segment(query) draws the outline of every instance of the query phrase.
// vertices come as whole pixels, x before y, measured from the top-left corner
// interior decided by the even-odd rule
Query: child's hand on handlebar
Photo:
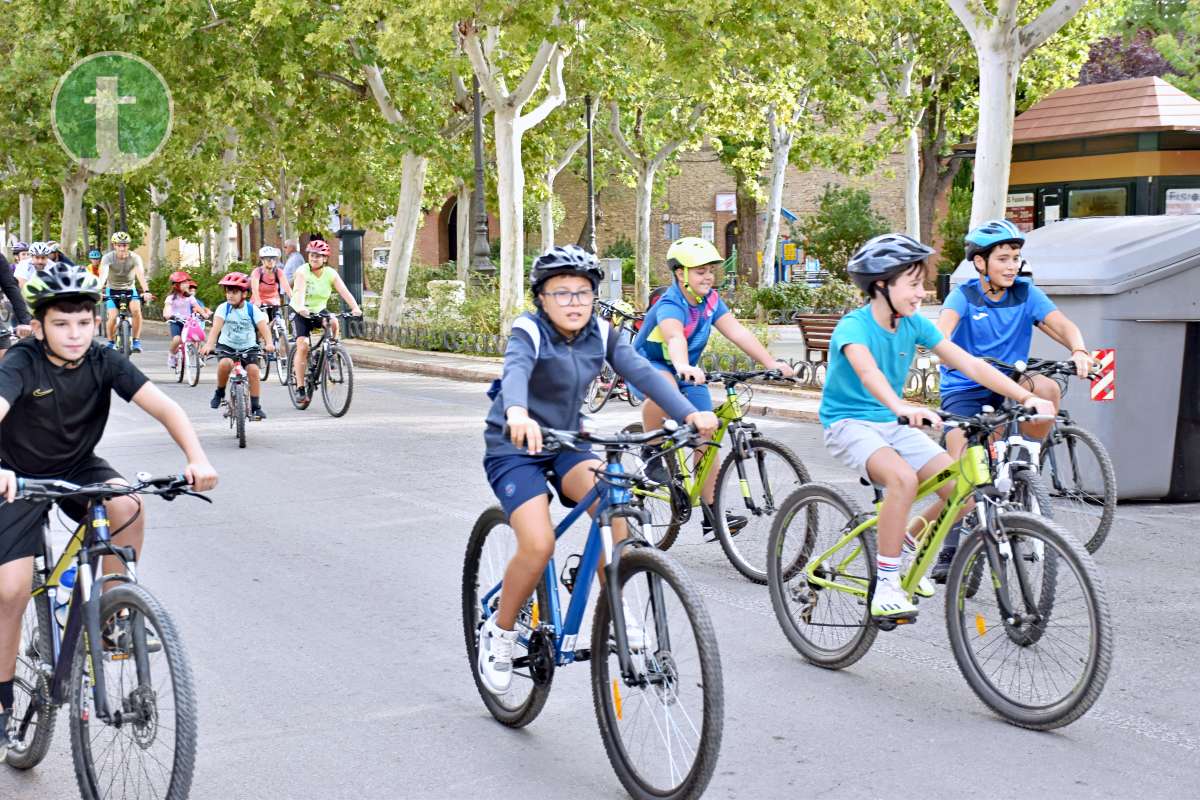
[[[539,424],[530,418],[526,410],[518,406],[514,406],[507,410],[506,417],[510,438],[514,446],[526,448],[531,455],[538,455],[542,449],[542,436]]]
[[[776,360],[773,364],[768,365],[768,369],[772,369],[777,370],[782,373],[783,378],[792,378],[796,375],[794,368],[787,362],[780,360]]]
[[[923,426],[927,426],[937,430],[942,428],[943,422],[941,416],[931,409],[922,406],[906,404],[897,409],[897,417],[907,417],[907,426],[918,429]]]
[[[1026,408],[1032,410],[1038,414],[1054,417],[1057,412],[1054,405],[1051,401],[1035,396],[1030,396],[1021,404]]]
[[[679,380],[685,381],[699,385],[707,384],[707,378],[705,372],[698,367],[689,365],[677,369],[676,373]]]
[[[1071,354],[1071,360],[1075,365],[1077,376],[1082,379],[1086,379],[1090,377],[1096,365],[1096,363],[1089,353],[1077,350]]]
[[[694,426],[700,435],[705,439],[710,439],[719,425],[719,420],[713,412],[709,411],[697,411],[686,417],[685,422]]]

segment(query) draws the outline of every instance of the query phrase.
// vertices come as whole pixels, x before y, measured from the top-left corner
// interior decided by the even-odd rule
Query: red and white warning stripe
[[[1107,401],[1115,399],[1115,349],[1101,349],[1092,352],[1092,356],[1098,363],[1098,371],[1101,376],[1091,382],[1091,400],[1096,401]]]

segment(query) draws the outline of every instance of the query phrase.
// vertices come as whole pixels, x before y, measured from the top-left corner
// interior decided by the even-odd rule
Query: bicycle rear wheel
[[[121,584],[103,594],[100,601],[101,628],[113,625],[119,633],[111,644],[102,644],[104,676],[108,707],[121,724],[103,722],[94,714],[92,662],[87,653],[87,637],[82,631],[76,644],[70,685],[70,731],[77,780],[84,798],[110,798],[114,786],[122,786],[125,793],[133,780],[137,798],[184,800],[189,794],[194,769],[197,726],[197,713],[192,673],[177,627],[159,601],[137,584]],[[150,636],[161,642],[153,652],[147,645]],[[139,677],[138,661],[145,667]]]
[[[187,356],[187,379],[189,386],[194,387],[198,384],[203,361],[197,344],[193,342],[189,342],[186,346]]]
[[[354,379],[352,362],[349,354],[341,344],[334,344],[329,349],[321,365],[320,376],[323,402],[329,414],[336,418],[344,416],[349,409],[353,394]]]
[[[291,353],[286,335],[276,329],[275,333],[276,355],[276,376],[280,385],[286,387],[288,384],[289,374],[291,370]]]
[[[946,589],[946,622],[953,654],[970,687],[983,703],[1012,724],[1032,729],[1049,730],[1069,724],[1084,714],[1101,694],[1112,660],[1112,635],[1104,591],[1091,556],[1051,521],[1025,512],[1000,513],[997,524],[1004,537],[982,530],[962,541],[950,567]],[[1053,615],[1041,613],[1037,575],[1023,556],[1042,551],[1045,565],[1053,564]],[[978,591],[974,597],[966,597],[966,576],[978,560],[986,560],[991,570],[994,591]],[[1010,625],[999,599],[1007,596],[1011,610],[1021,621]]]
[[[545,581],[539,582],[534,594],[527,600],[517,619],[518,640],[514,649],[514,659],[526,659],[524,668],[514,666],[512,683],[509,692],[502,696],[493,695],[482,683],[477,668],[479,630],[485,620],[483,595],[501,582],[508,564],[516,550],[516,537],[501,507],[491,507],[484,511],[475,524],[470,537],[464,562],[462,591],[464,635],[471,672],[484,705],[499,722],[510,727],[519,728],[529,724],[538,716],[548,698],[551,687],[550,680],[543,680],[544,672],[529,663],[531,636],[540,623],[540,614],[550,608]],[[499,605],[500,593],[496,592],[487,602],[487,615],[494,613]]]
[[[867,596],[877,560],[873,528],[838,548],[832,549],[858,523],[859,513],[853,501],[831,485],[809,482],[786,498],[775,516],[768,545],[768,584],[772,605],[781,628],[792,646],[813,664],[829,669],[842,669],[858,661],[871,648],[879,629],[871,623]],[[807,568],[814,559],[819,559],[810,580]]]
[[[682,524],[680,516],[676,511],[671,489],[665,485],[649,482],[634,487],[632,493],[632,505],[642,508],[650,515],[650,524],[641,526],[641,534],[646,541],[660,550],[666,551],[674,544]],[[622,456],[622,463],[627,472],[637,472],[645,467],[636,454],[626,451]],[[662,459],[666,466],[669,475],[674,476],[675,456],[670,454]],[[632,423],[623,428],[623,433],[643,433],[642,423]]]
[[[1054,518],[1066,532],[1073,535],[1084,544],[1089,553],[1096,552],[1108,536],[1115,516],[1117,499],[1115,468],[1104,446],[1091,432],[1074,425],[1061,425],[1050,432],[1041,452],[1042,474],[1055,510]]]
[[[40,763],[47,753],[53,737],[57,708],[49,704],[49,676],[53,668],[51,662],[51,626],[53,622],[48,594],[44,594],[32,597],[22,617],[21,634],[13,683],[14,703],[11,716],[14,736],[20,741],[19,747],[9,749],[5,763],[16,769],[29,769]],[[43,584],[42,575],[35,573],[32,587],[35,591]]]
[[[615,375],[606,364],[599,375],[591,381],[585,394],[588,413],[599,413],[612,395],[615,379]]]
[[[244,384],[240,382],[235,385],[230,402],[230,412],[233,418],[239,448],[246,448],[246,422],[248,413],[247,392]]]
[[[257,360],[260,370],[260,374],[261,380],[265,381],[269,378],[271,371],[271,367],[273,359],[265,352],[259,355]]]
[[[622,675],[615,645],[608,590],[602,591],[594,611],[592,638],[592,691],[596,715],[608,757],[623,786],[635,798],[691,798],[701,796],[715,768],[723,731],[723,686],[720,659],[711,620],[691,579],[667,556],[651,547],[624,550],[618,566],[624,604],[642,627],[646,639],[643,648],[630,654],[638,677],[632,684]]]
[[[810,479],[807,469],[791,449],[777,441],[763,437],[747,437],[748,452],[738,454],[738,437],[747,435],[738,432],[731,439],[734,449],[725,459],[718,474],[713,503],[714,527],[726,556],[739,572],[754,583],[765,584],[767,580],[767,551],[774,515],[782,501]],[[747,524],[738,531],[731,532],[728,515],[745,516]],[[745,473],[745,483],[738,472],[739,461]]]

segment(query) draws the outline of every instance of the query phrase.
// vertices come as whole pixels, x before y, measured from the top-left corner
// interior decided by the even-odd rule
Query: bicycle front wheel
[[[329,349],[321,365],[321,385],[323,402],[329,414],[336,418],[344,416],[349,409],[353,394],[354,379],[352,362],[349,354],[341,344],[334,344]]]
[[[1041,453],[1042,474],[1055,510],[1054,518],[1065,531],[1084,543],[1088,553],[1096,553],[1109,534],[1116,513],[1117,489],[1115,470],[1112,461],[1104,446],[1091,432],[1074,425],[1055,426],[1047,438]]]
[[[182,383],[188,371],[187,348],[187,344],[182,342],[175,356],[174,374],[178,383]]]
[[[644,633],[643,647],[630,653],[635,676],[622,675],[615,644],[608,591],[602,591],[593,614],[591,684],[595,709],[607,755],[621,783],[634,798],[691,798],[701,796],[716,766],[723,729],[723,682],[717,643],[711,620],[691,579],[668,556],[650,547],[624,550],[619,562],[619,578],[624,606]]]
[[[718,474],[713,506],[714,527],[726,556],[739,572],[754,583],[763,584],[767,582],[767,551],[773,518],[782,501],[810,479],[807,469],[793,451],[781,443],[764,437],[747,438],[747,451],[740,453],[736,434],[733,440],[733,451],[725,459]]]
[[[285,387],[288,385],[289,375],[291,368],[291,354],[286,335],[281,335],[279,331],[276,331],[275,341],[276,347],[276,376],[280,385]]]
[[[87,651],[87,636],[82,631],[77,642],[70,683],[70,731],[77,780],[85,800],[115,797],[118,786],[122,797],[133,795],[140,799],[183,800],[188,797],[194,769],[197,728],[197,710],[191,669],[177,627],[157,599],[136,584],[120,584],[103,594],[100,601],[100,628],[110,632],[101,646],[103,657],[95,666]],[[107,704],[112,718],[107,722],[96,717],[92,691],[95,681],[94,668],[103,670]]]
[[[1104,591],[1091,556],[1051,521],[1025,512],[1008,512],[998,515],[998,534],[983,529],[961,542],[947,577],[945,615],[952,652],[970,687],[983,703],[1012,724],[1038,730],[1050,730],[1069,724],[1084,714],[1101,694],[1112,659],[1112,631]],[[993,591],[982,590],[968,598],[965,580],[976,562],[982,560],[990,567]],[[1040,606],[1045,596],[1042,588],[1052,572],[1053,615]]]
[[[49,703],[51,664],[51,626],[53,622],[48,594],[43,594],[32,597],[22,617],[21,634],[13,683],[14,703],[11,716],[14,736],[19,742],[18,747],[8,749],[6,764],[17,769],[29,769],[40,763],[47,754],[53,735],[57,709]],[[32,588],[37,590],[43,583],[41,575],[35,572]]]
[[[131,324],[128,318],[123,318],[119,323],[119,345],[121,353],[128,358],[132,353],[132,331]]]
[[[239,448],[246,448],[246,424],[248,413],[247,393],[244,385],[240,384],[235,389],[230,404],[230,412],[233,416],[237,439]]]
[[[670,487],[652,482],[647,482],[633,486],[631,504],[646,511],[650,517],[648,525],[640,525],[640,532],[646,541],[660,550],[666,551],[672,546],[678,535],[682,521],[677,512]],[[627,472],[637,472],[645,468],[638,455],[626,451],[622,456],[622,464]],[[673,478],[676,457],[672,454],[661,459],[667,474]],[[643,433],[642,423],[631,423],[623,429],[622,433]]]
[[[198,384],[203,361],[197,344],[193,342],[189,342],[186,346],[187,356],[187,381],[190,387],[194,387]]]

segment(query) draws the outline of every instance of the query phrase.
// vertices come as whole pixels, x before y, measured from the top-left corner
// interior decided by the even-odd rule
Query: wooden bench
[[[831,338],[835,327],[842,317],[842,314],[798,314],[795,318],[804,339],[805,355],[805,361],[815,364],[819,361],[827,362]]]

